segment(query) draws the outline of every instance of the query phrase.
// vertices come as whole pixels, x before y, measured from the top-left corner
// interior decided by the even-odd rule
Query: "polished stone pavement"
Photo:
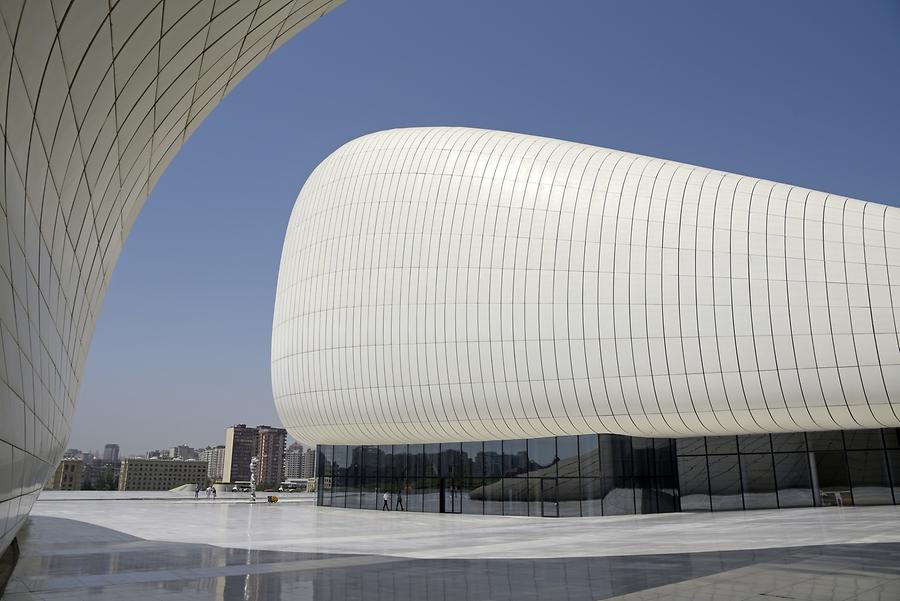
[[[390,514],[316,508],[301,496],[287,503],[251,506],[236,498],[213,501],[160,497],[134,501],[102,499],[66,500],[66,496],[48,495],[40,500],[20,537],[22,555],[3,601],[104,599],[317,600],[462,600],[595,599],[728,601],[794,599],[841,601],[900,600],[900,553],[896,508],[859,508],[716,514],[675,514],[621,518],[556,519]],[[780,524],[783,536],[778,538],[760,514]],[[385,530],[397,532],[393,550]],[[516,540],[528,552],[511,553]],[[569,544],[561,540],[574,536],[580,543]],[[579,551],[566,557],[561,549]],[[372,534],[380,541],[366,544]]]

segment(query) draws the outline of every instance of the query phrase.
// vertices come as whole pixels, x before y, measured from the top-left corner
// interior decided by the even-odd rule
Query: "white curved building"
[[[5,142],[0,222],[0,425],[0,554],[4,551],[23,522],[46,479],[66,448],[84,362],[104,293],[122,245],[149,192],[183,143],[228,92],[272,51],[335,5],[340,0],[275,0],[112,2],[105,0],[0,2],[0,124]]]
[[[894,427],[900,425],[900,209],[733,174],[586,145],[519,134],[463,128],[413,128],[374,133],[344,145],[319,165],[303,187],[290,219],[279,275],[272,344],[273,388],[279,414],[292,435],[307,441],[331,444],[376,444],[534,438],[599,432],[648,437],[673,437]]]

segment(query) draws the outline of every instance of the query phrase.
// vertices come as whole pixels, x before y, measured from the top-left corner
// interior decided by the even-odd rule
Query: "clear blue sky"
[[[344,142],[368,132],[400,126],[463,125],[530,133],[637,152],[896,205],[900,204],[900,1],[771,0],[741,3],[691,0],[546,2],[511,0],[448,2],[350,0],[290,41],[257,69],[212,114],[181,151],[151,195],[125,247],[109,289],[88,360],[70,445],[86,449],[117,441],[127,453],[184,442],[196,445],[223,444],[225,427],[233,422],[278,423],[270,389],[269,348],[277,269],[285,227],[297,192],[315,165]]]

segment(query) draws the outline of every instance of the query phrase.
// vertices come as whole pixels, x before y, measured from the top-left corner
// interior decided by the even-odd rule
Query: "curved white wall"
[[[580,144],[510,133],[458,128],[418,128],[380,132],[349,142],[326,159],[306,181],[291,216],[281,262],[273,328],[273,387],[279,414],[293,436],[318,443],[374,443],[477,440],[601,432],[662,436],[816,430],[900,425],[900,209],[742,176]]]
[[[1,0],[0,9],[0,124],[5,142],[0,213],[0,554],[23,522],[45,480],[66,447],[83,366],[103,295],[123,243],[148,193],[178,149],[225,94],[274,49],[337,3],[333,0],[19,0]]]

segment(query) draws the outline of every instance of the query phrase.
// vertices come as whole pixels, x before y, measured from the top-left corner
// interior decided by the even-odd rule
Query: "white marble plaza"
[[[710,513],[680,513],[610,517],[558,518],[453,515],[401,512],[360,511],[315,507],[312,495],[283,495],[276,505],[258,502],[253,506],[237,495],[221,497],[215,501],[161,493],[142,493],[144,500],[136,500],[133,493],[85,493],[43,492],[31,515],[69,519],[99,526],[147,540],[210,544],[222,547],[300,552],[386,555],[418,559],[441,558],[561,558],[686,553],[828,545],[900,542],[900,506],[826,508]]]

